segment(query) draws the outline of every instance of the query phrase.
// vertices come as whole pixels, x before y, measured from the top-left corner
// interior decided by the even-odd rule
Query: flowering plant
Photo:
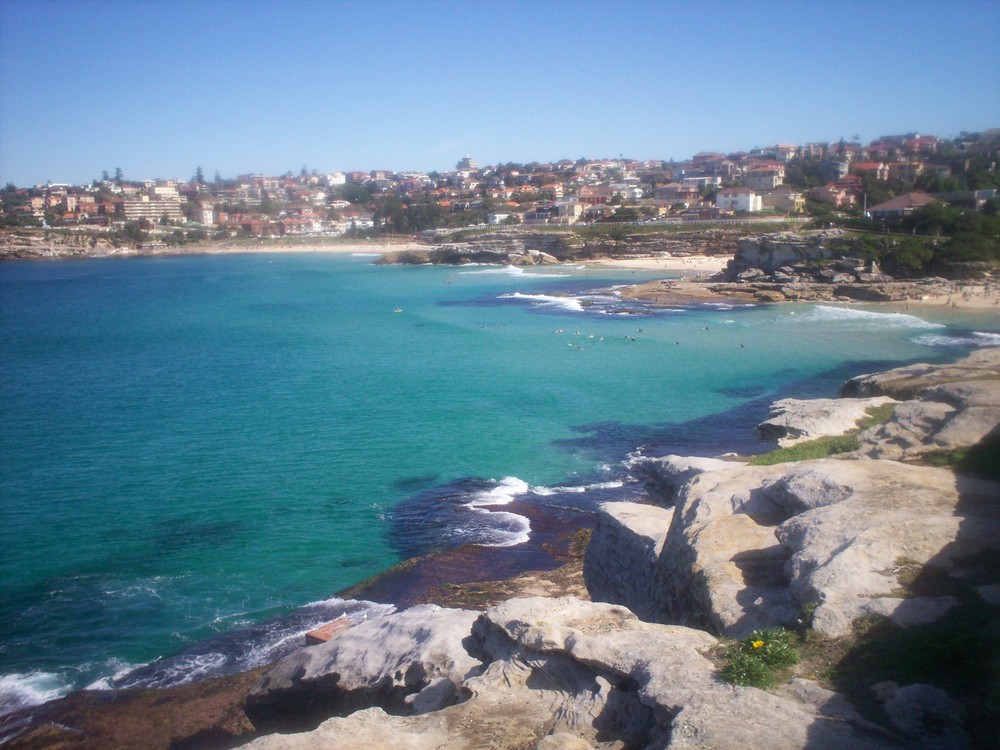
[[[721,673],[723,678],[733,684],[766,688],[775,685],[775,671],[791,666],[798,661],[798,654],[795,646],[796,640],[795,634],[781,628],[755,630],[745,638],[732,645],[726,652],[726,664]]]

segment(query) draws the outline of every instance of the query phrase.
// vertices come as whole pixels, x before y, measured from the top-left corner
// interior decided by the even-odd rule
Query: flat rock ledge
[[[869,409],[888,403],[897,403],[894,399],[884,396],[867,398],[813,399],[811,400],[783,399],[771,404],[769,418],[758,425],[757,430],[762,437],[774,440],[782,447],[787,447],[826,436],[841,436],[855,429],[858,422],[866,416]]]
[[[445,748],[556,749],[649,747],[686,750],[694,748],[788,750],[807,746],[850,750],[928,746],[923,739],[906,745],[856,713],[843,699],[809,681],[797,679],[776,694],[722,683],[708,655],[717,640],[696,629],[643,622],[624,607],[565,598],[532,597],[508,600],[480,615],[458,611],[447,620],[474,619],[464,638],[466,654],[476,654],[477,664],[460,679],[450,705],[413,707],[405,711],[377,704],[325,720],[309,732],[264,735],[245,746],[256,750],[336,747],[341,750],[389,747],[425,750]],[[390,622],[408,617],[404,611],[358,627],[350,649],[340,648],[331,681],[344,669],[361,675],[371,654],[386,645],[378,632],[395,628]],[[436,684],[433,675],[450,672],[453,658],[445,653],[427,663],[432,648],[413,663],[428,671],[421,694]],[[434,622],[427,622],[426,640],[436,639]],[[398,665],[403,674],[412,669],[402,661]],[[286,672],[291,663],[277,667]]]

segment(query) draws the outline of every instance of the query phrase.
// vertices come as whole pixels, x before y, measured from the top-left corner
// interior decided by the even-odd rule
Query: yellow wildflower
[[[760,648],[764,646],[764,641],[762,640],[756,640],[751,643],[752,648],[756,649]]]

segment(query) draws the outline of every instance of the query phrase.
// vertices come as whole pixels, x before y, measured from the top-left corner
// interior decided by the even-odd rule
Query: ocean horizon
[[[340,599],[334,593],[414,556],[468,544],[516,547],[531,536],[530,520],[502,507],[517,502],[591,512],[603,501],[646,497],[635,461],[646,455],[749,453],[769,448],[752,431],[778,397],[832,397],[846,377],[912,362],[952,360],[978,347],[1000,345],[1000,324],[995,315],[835,304],[700,304],[659,310],[623,299],[616,287],[668,274],[567,265],[530,268],[479,266],[374,266],[372,255],[275,254],[4,262],[0,272],[0,715],[77,689],[175,685],[264,664],[300,645],[303,632],[341,615],[357,620],[388,610],[388,605]]]

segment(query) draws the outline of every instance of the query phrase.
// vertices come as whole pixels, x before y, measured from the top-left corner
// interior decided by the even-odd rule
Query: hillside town
[[[207,179],[199,166],[190,179],[128,180],[119,168],[86,185],[48,183],[30,187],[6,186],[2,191],[2,225],[115,233],[148,246],[243,237],[414,235],[420,232],[476,226],[566,226],[583,223],[678,223],[728,220],[751,221],[769,217],[827,219],[862,217],[877,221],[898,219],[927,204],[942,203],[979,211],[994,202],[1000,181],[1000,128],[948,140],[920,133],[883,136],[864,146],[856,138],[832,143],[781,144],[734,153],[701,152],[684,161],[580,158],[549,163],[480,165],[468,155],[447,172],[400,172],[385,170],[322,173],[305,168],[278,176],[254,174]]]

